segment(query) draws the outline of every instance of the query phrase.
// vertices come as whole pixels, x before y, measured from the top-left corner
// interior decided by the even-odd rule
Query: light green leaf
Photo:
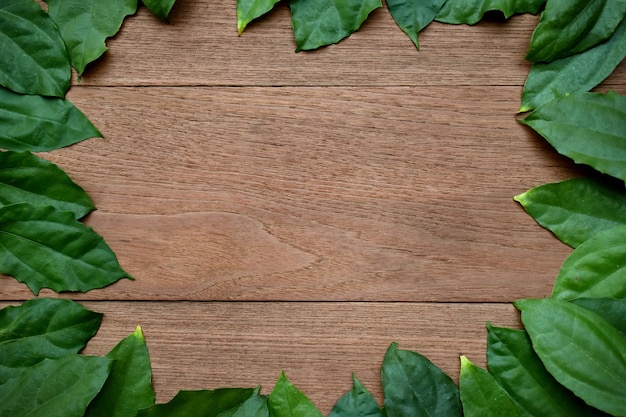
[[[558,152],[572,159],[578,163],[589,165],[601,172],[626,181],[626,97],[610,91],[606,94],[594,93],[578,93],[558,98],[541,106],[520,122],[531,127],[547,140]]]
[[[97,59],[107,50],[105,40],[118,32],[126,16],[135,14],[138,0],[45,0],[48,4],[48,13],[57,25],[67,48],[72,66],[76,69],[79,75],[83,73],[87,65]]]
[[[151,13],[164,21],[167,21],[169,15],[176,1],[177,0],[142,0],[142,3],[149,9]]]
[[[535,63],[529,73],[524,86],[522,97],[522,102],[519,112],[526,112],[534,109],[558,97],[573,93],[589,91],[608,77],[624,58],[626,54],[626,20],[623,20],[609,40],[583,52],[548,63]]]
[[[73,353],[78,353],[95,334],[99,328],[102,318],[102,314],[93,312],[70,300],[41,298],[29,300],[18,306],[10,306],[0,310],[0,386],[9,379],[25,372],[25,368],[30,367],[47,358],[58,358]]]
[[[525,299],[514,302],[516,306],[522,313],[522,321],[532,341],[533,348],[542,361],[547,370],[563,385],[590,405],[615,416],[626,416],[626,342],[616,329],[595,313],[567,301],[544,299]]]
[[[134,333],[125,338],[110,352],[105,356],[113,361],[109,376],[101,390],[88,407],[85,417],[135,417],[139,410],[155,404],[155,396],[152,386],[152,375],[150,359],[143,334],[138,326]]]
[[[218,417],[269,417],[268,397],[259,395],[257,390],[257,395],[252,396],[243,402],[241,406],[237,408],[221,414]]]
[[[601,231],[626,224],[626,190],[622,184],[617,184],[608,178],[577,178],[540,186],[514,197],[535,220],[542,226],[551,231],[562,241],[575,248]]]
[[[94,204],[86,192],[76,184],[57,166],[28,152],[8,152],[0,152],[0,200],[0,204],[7,205],[22,202],[38,205],[49,205],[59,209],[73,212],[76,219],[80,219],[95,208]]]
[[[56,359],[46,359],[34,366],[26,368],[21,374],[0,386],[0,416],[15,417],[82,417],[88,404],[95,396],[101,388],[105,381],[109,372],[110,360],[106,358],[84,356],[72,354]]]
[[[529,51],[526,58],[534,62],[549,62],[584,51],[609,38],[623,19],[626,13],[626,0],[549,0],[532,35]]]
[[[493,376],[483,369],[473,364],[465,356],[461,356],[461,369],[459,381],[460,389],[460,395],[463,408],[463,417],[523,417],[524,415],[519,406],[515,403],[502,386],[500,386]]]
[[[626,338],[626,298],[621,299],[601,298],[578,298],[570,301],[573,303],[596,313],[614,327]]]
[[[375,400],[369,391],[367,391],[357,378],[353,375],[353,388],[343,396],[340,398],[331,411],[328,417],[382,417],[382,413]]]
[[[556,299],[567,300],[578,298],[599,298],[603,297],[614,298],[626,298],[626,226],[619,226],[601,232],[575,249],[564,262],[557,277],[553,288],[552,297]]]
[[[356,31],[366,19],[373,10],[382,6],[381,0],[345,0],[341,1],[329,0],[291,0],[290,5],[292,16],[292,23],[297,47],[296,51],[309,50],[336,43]]]
[[[487,358],[489,372],[506,391],[513,400],[519,405],[526,416],[541,417],[547,416],[556,417],[577,417],[606,416],[605,414],[588,406],[557,382],[545,368],[540,359],[533,350],[530,339],[524,330],[495,327],[488,324],[488,335]]]
[[[3,0],[0,4],[0,68],[0,84],[9,88],[19,93],[63,97],[70,87],[71,69],[68,56],[62,39],[54,23],[38,4],[30,0]]]
[[[447,0],[435,18],[438,22],[453,24],[464,24],[473,25],[479,22],[487,12],[496,11],[501,11],[506,19],[516,14],[527,13],[535,14],[539,12],[540,8],[545,4],[546,0]]]
[[[46,98],[34,95],[22,95],[0,87],[0,148],[16,151],[29,150],[35,152],[48,151],[71,145],[89,138],[102,137],[100,133],[81,111],[67,100],[59,98]]]
[[[268,404],[271,417],[324,417],[321,413],[308,398],[289,381],[283,372],[280,376],[274,388],[270,394]]]
[[[237,18],[238,34],[241,35],[249,23],[258,18],[271,11],[279,0],[237,0],[236,6]]]
[[[37,294],[41,288],[50,288],[55,291],[79,291],[83,292],[106,286],[124,277],[132,278],[122,270],[114,254],[100,235],[96,234],[92,229],[76,221],[72,212],[59,211],[50,206],[35,206],[23,203],[0,207],[0,273],[8,274],[25,283],[33,293]]]
[[[223,389],[192,391],[180,391],[172,400],[165,404],[158,404],[139,411],[136,417],[223,417],[236,415],[226,413],[233,413],[240,408],[250,398],[258,396],[258,390],[253,389],[231,388],[221,388]]]
[[[447,417],[462,416],[462,409],[458,389],[452,379],[420,353],[398,349],[394,342],[387,350],[382,367],[382,380],[384,396],[384,408],[388,417]]]
[[[419,48],[418,36],[419,32],[429,25],[433,20],[446,0],[424,0],[420,1],[404,0],[387,0],[387,6],[389,11],[396,23],[402,30],[410,38],[417,48]]]

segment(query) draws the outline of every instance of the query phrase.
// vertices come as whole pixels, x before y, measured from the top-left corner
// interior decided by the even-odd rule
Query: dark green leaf
[[[384,396],[384,408],[388,417],[434,417],[438,416],[445,417],[462,416],[462,409],[458,389],[452,379],[421,354],[414,352],[398,349],[394,342],[387,350],[382,367],[382,380]]]
[[[72,65],[80,76],[84,71],[86,66],[97,59],[107,50],[105,40],[118,32],[125,17],[136,13],[138,0],[45,0],[48,4],[48,13],[57,25],[67,48]]]
[[[563,385],[590,405],[608,413],[618,416],[626,416],[626,342],[615,328],[595,313],[567,301],[544,299],[527,299],[515,301],[515,305],[522,313],[522,321],[532,341],[533,348],[542,361],[547,370]]]
[[[266,396],[254,395],[243,402],[241,406],[237,408],[221,414],[218,417],[269,417],[268,397]]]
[[[167,21],[169,15],[176,1],[177,0],[142,0],[143,4],[149,9],[152,14],[156,16],[165,21]]]
[[[560,240],[575,248],[600,232],[621,225],[626,225],[626,191],[622,184],[616,184],[612,181],[595,178],[576,178],[557,183],[547,184],[534,188],[513,198],[542,226],[553,232]]]
[[[26,368],[21,374],[0,386],[0,416],[15,417],[82,417],[88,404],[100,390],[108,375],[110,364],[110,360],[106,358],[84,356],[72,354],[58,359],[46,359],[34,366]]]
[[[335,405],[328,417],[382,417],[381,411],[371,393],[365,389],[358,379],[353,375],[353,388],[343,396],[339,400]]]
[[[102,137],[100,133],[81,111],[67,100],[59,98],[46,98],[34,95],[21,95],[0,87],[0,148],[16,151],[29,150],[35,152],[48,151],[71,145],[89,138]]]
[[[571,300],[571,302],[594,312],[597,314],[613,326],[621,333],[623,337],[626,337],[626,299],[594,298],[581,298],[579,299]]]
[[[387,4],[389,11],[396,23],[409,37],[418,49],[419,47],[418,36],[419,32],[431,23],[439,11],[446,0],[425,0],[421,1],[403,0],[387,0]]]
[[[542,14],[539,23],[533,33],[527,59],[534,62],[549,62],[584,51],[609,38],[623,19],[626,13],[626,0],[549,0]]]
[[[15,203],[24,202],[36,205],[49,205],[59,209],[73,212],[76,219],[80,219],[95,208],[92,201],[85,191],[73,182],[59,167],[28,152],[0,152],[0,200],[0,204],[7,205]]]
[[[545,368],[540,359],[533,350],[530,339],[525,331],[506,328],[493,327],[488,323],[488,339],[487,356],[489,372],[506,391],[509,395],[522,409],[527,416],[540,417],[548,416],[555,417],[576,417],[605,416],[605,414],[588,406],[557,382]]]
[[[0,68],[0,84],[5,86],[19,93],[63,97],[70,87],[71,71],[69,60],[63,41],[54,23],[38,4],[29,0],[3,0],[0,4]]]
[[[524,415],[521,409],[508,394],[502,386],[500,386],[493,376],[486,371],[470,362],[465,356],[461,356],[461,368],[459,385],[464,417],[523,417]]]
[[[588,91],[600,83],[613,72],[626,55],[626,20],[623,20],[609,40],[583,52],[548,63],[537,63],[533,65],[526,80],[523,91],[520,112],[526,112],[534,109],[558,97],[573,93]]]
[[[100,235],[96,234],[92,229],[76,221],[72,212],[59,211],[50,206],[35,206],[23,203],[0,207],[0,272],[13,276],[19,281],[26,283],[33,293],[37,294],[41,288],[50,288],[55,291],[85,291],[106,286],[124,277],[131,278],[121,268],[114,254]]]
[[[139,410],[153,405],[155,401],[155,396],[152,386],[152,375],[150,359],[141,328],[137,327],[136,331],[124,339],[110,352],[105,356],[113,361],[109,376],[102,389],[88,407],[85,417],[135,417]]]
[[[215,417],[232,416],[237,414],[226,414],[232,413],[241,408],[248,399],[258,396],[258,390],[253,389],[231,388],[221,388],[223,389],[195,391],[180,391],[169,403],[155,405],[143,410],[140,410],[136,417]]]
[[[572,159],[576,162],[589,165],[601,172],[626,181],[626,97],[610,91],[606,94],[594,93],[578,93],[558,98],[547,103],[540,107],[520,122],[531,127],[547,140],[558,152]]]
[[[271,417],[323,417],[322,413],[318,410],[310,400],[288,380],[284,373],[282,373],[269,397],[269,409]]]
[[[601,232],[578,247],[570,254],[561,267],[553,288],[552,297],[556,299],[567,300],[578,298],[599,298],[603,297],[614,298],[626,298],[626,226],[619,226]]]
[[[237,10],[237,18],[238,34],[241,35],[249,23],[255,19],[259,18],[273,9],[275,5],[279,0],[237,0],[236,8]]]
[[[24,372],[24,368],[32,366],[47,358],[57,358],[80,351],[91,337],[98,331],[102,318],[102,314],[93,312],[70,300],[41,298],[29,300],[18,306],[11,306],[0,310],[0,385],[4,384],[8,379]]]
[[[319,47],[336,43],[356,31],[375,8],[382,7],[381,0],[346,0],[342,1],[326,0],[291,0],[290,4],[292,15],[292,23],[297,47],[296,51],[311,50]]]
[[[496,11],[502,12],[507,19],[516,14],[527,13],[536,14],[547,0],[447,0],[435,18],[436,21],[452,24],[464,24],[473,25],[479,22],[487,12]]]

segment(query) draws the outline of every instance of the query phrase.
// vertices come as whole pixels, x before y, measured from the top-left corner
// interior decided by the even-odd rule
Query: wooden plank
[[[282,370],[327,415],[335,401],[351,387],[352,371],[382,404],[380,369],[385,351],[391,342],[398,342],[401,349],[420,351],[458,382],[459,355],[465,355],[480,366],[485,366],[486,333],[485,324],[488,320],[498,326],[520,327],[519,315],[511,305],[503,304],[337,303],[300,303],[102,302],[85,303],[88,308],[105,314],[101,329],[85,350],[86,354],[103,355],[140,324],[145,335],[154,369],[154,382],[158,402],[167,402],[179,389],[212,389],[220,387],[254,387],[261,384],[263,393],[269,393]]]

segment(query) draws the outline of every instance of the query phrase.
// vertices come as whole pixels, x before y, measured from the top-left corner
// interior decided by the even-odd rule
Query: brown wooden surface
[[[86,351],[102,355],[138,324],[143,327],[154,364],[154,380],[159,402],[167,401],[177,390],[263,384],[268,393],[282,369],[327,414],[335,401],[350,387],[352,371],[381,399],[379,369],[385,349],[394,340],[403,348],[419,350],[456,378],[459,354],[484,366],[486,323],[519,327],[519,318],[510,302],[517,298],[547,296],[558,268],[570,250],[534,223],[511,198],[534,186],[575,176],[584,172],[551,150],[543,140],[516,122],[521,90],[529,65],[522,59],[537,17],[519,16],[506,23],[490,21],[472,27],[433,24],[422,34],[419,53],[383,9],[375,11],[360,31],[342,43],[311,53],[295,53],[288,8],[283,5],[237,38],[234,0],[218,6],[207,0],[179,0],[169,25],[161,24],[142,8],[108,44],[111,49],[68,95],[106,136],[44,155],[67,171],[92,196],[99,209],[85,220],[105,237],[135,281],[124,280],[108,288],[85,294],[66,295],[106,314],[102,329]],[[0,278],[2,306],[32,297],[24,286],[9,278]],[[623,64],[599,89],[626,92],[626,68]]]

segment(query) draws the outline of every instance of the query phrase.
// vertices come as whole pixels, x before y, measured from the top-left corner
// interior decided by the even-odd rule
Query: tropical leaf
[[[464,24],[473,25],[479,22],[487,12],[496,11],[502,12],[505,18],[507,19],[516,14],[526,13],[537,14],[541,8],[546,2],[546,0],[447,0],[434,19],[440,22],[452,24]]]
[[[382,417],[382,413],[375,400],[369,391],[367,391],[357,378],[353,375],[353,388],[338,400],[328,417]]]
[[[573,303],[592,311],[601,317],[614,327],[626,338],[626,298],[621,299],[599,298],[578,298],[570,301]]]
[[[169,15],[176,1],[177,0],[142,0],[142,2],[150,11],[154,15],[165,21],[167,21]]]
[[[289,381],[283,372],[280,376],[274,388],[270,394],[268,402],[270,415],[273,417],[292,417],[296,416],[307,417],[323,417],[322,414],[308,398]]]
[[[249,23],[271,11],[279,0],[237,0],[236,5],[237,18],[238,34],[241,35]]]
[[[387,0],[387,6],[389,11],[396,23],[402,30],[410,38],[417,48],[419,48],[418,33],[432,22],[446,0],[425,0],[421,1],[403,0]]]
[[[223,389],[192,391],[180,391],[172,400],[165,404],[158,404],[139,411],[137,417],[230,417],[245,404],[247,400],[254,397],[258,397],[258,390],[253,389],[231,388],[221,388]],[[262,415],[251,414],[247,417],[262,417]]]

